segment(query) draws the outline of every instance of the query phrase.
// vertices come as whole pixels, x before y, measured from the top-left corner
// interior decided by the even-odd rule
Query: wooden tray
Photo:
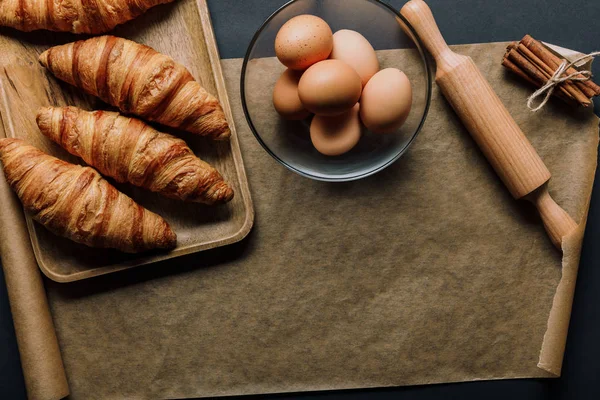
[[[155,7],[139,18],[117,28],[112,34],[144,43],[184,64],[208,91],[217,95],[222,104],[232,130],[231,142],[216,143],[184,134],[179,134],[201,158],[215,166],[235,190],[235,198],[226,206],[212,207],[169,200],[150,192],[127,185],[115,185],[143,206],[161,215],[171,224],[178,236],[178,247],[170,252],[130,255],[111,250],[93,249],[54,235],[27,216],[27,222],[35,255],[41,269],[47,277],[58,282],[70,282],[176,257],[240,241],[248,234],[253,224],[254,212],[235,128],[223,78],[220,62],[206,0],[179,0],[173,3]],[[48,105],[76,105],[85,109],[107,109],[107,105],[75,88],[54,79],[37,61],[39,54],[49,47],[83,38],[76,35],[44,32],[24,33],[7,28],[0,28],[0,136],[19,137],[51,154],[71,162],[80,163],[78,159],[68,154],[41,134],[35,122],[36,108]]]

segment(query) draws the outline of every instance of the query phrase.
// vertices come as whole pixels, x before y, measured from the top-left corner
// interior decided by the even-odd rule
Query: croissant
[[[59,79],[78,87],[129,114],[135,114],[147,120],[216,139],[227,139],[231,134],[223,111],[217,99],[206,91],[192,76],[186,68],[169,57],[159,53],[147,46],[112,36],[102,36],[54,47],[41,54],[40,62]]]
[[[97,34],[109,31],[115,27],[137,17],[156,5],[171,2],[175,0],[96,0],[92,2],[84,0],[0,0],[0,25],[15,28],[23,31],[46,30],[87,34]]]
[[[113,248],[126,252],[134,253],[156,248],[167,249],[173,248],[176,243],[176,235],[161,217],[145,209],[120,192],[105,180],[92,168],[73,165],[46,154],[21,140],[0,138],[0,157],[8,183],[17,194],[24,206],[34,219],[56,234],[92,247]]]
[[[37,112],[37,123],[42,133],[71,153],[79,157],[105,175],[113,178],[119,182],[128,182],[134,185],[145,188],[171,198],[208,204],[225,203],[233,198],[233,191],[225,182],[218,171],[197,157],[184,141],[168,134],[161,133],[139,120],[122,116],[116,112],[99,111],[89,112],[73,107],[44,107]]]

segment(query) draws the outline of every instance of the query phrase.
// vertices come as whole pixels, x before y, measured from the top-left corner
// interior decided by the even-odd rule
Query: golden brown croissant
[[[104,179],[92,168],[73,165],[46,154],[21,140],[0,138],[0,157],[8,183],[15,191],[26,209],[34,219],[56,234],[93,247],[115,248],[125,252],[138,252],[156,248],[170,249],[176,245],[176,236],[164,219],[140,206],[127,196],[121,193]]]
[[[119,182],[127,182],[150,190],[171,198],[208,204],[227,203],[233,196],[233,191],[224,181],[219,172],[196,156],[184,141],[171,135],[159,132],[139,120],[122,116],[115,112],[99,111],[89,112],[73,107],[56,108],[51,106],[38,110],[37,123],[42,133],[57,143],[72,154],[82,158],[88,164],[94,167],[100,172],[115,179]]]
[[[168,3],[175,0],[96,0],[92,2],[84,0],[0,0],[0,25],[7,26],[24,31],[30,31],[42,29],[56,31],[91,34],[96,34],[108,32],[116,26],[138,17],[150,8],[159,4]]]
[[[149,47],[124,39],[111,36],[103,36],[50,48],[40,56],[40,62],[58,78],[82,89],[86,92],[99,97],[105,102],[115,106],[125,113],[134,114],[148,120],[216,139],[227,139],[231,134],[223,111],[217,99],[206,91],[192,76],[186,68],[169,57],[159,53]]]

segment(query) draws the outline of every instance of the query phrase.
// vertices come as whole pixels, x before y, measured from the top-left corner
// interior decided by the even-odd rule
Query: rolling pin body
[[[560,249],[563,237],[575,228],[576,224],[568,214],[557,205],[547,192],[547,183],[552,176],[533,147],[511,116],[494,91],[470,58],[453,52],[447,45],[440,32],[429,8],[423,0],[411,0],[402,8],[401,13],[411,24],[437,63],[436,82],[445,97],[449,102],[512,195],[517,199],[523,198],[532,202],[538,209],[551,240]]]

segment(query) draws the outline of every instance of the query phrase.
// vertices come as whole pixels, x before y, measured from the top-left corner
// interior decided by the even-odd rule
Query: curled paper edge
[[[14,327],[28,399],[35,400],[56,400],[64,398],[70,394],[69,386],[42,277],[30,244],[22,207],[16,196],[9,187],[0,164],[0,196],[2,207],[0,211],[0,226],[9,226],[13,229],[0,229],[0,253]],[[7,101],[2,79],[0,79],[0,110],[7,112]],[[12,125],[2,126],[3,121],[0,117],[0,138],[6,138],[5,129],[15,129]]]
[[[588,189],[589,195],[586,206],[586,213],[582,218],[579,226],[575,231],[563,239],[562,249],[563,253],[562,266],[562,275],[554,296],[551,310],[548,318],[547,329],[544,336],[537,366],[556,377],[561,375],[562,367],[566,345],[574,295],[583,241],[591,199],[592,187]],[[546,42],[541,42],[545,47],[557,56],[571,62],[586,54]],[[583,60],[575,64],[578,70],[582,71],[586,70],[591,72],[593,62],[593,58],[589,60]],[[594,172],[598,165],[594,164],[593,168]]]
[[[547,324],[547,328],[544,336],[537,366],[558,378],[561,374],[566,345],[574,295],[583,241],[587,220],[591,199],[593,180],[588,189],[589,194],[586,204],[586,210],[577,229],[570,234],[563,238],[562,249],[563,253],[562,264],[562,276],[555,293]],[[592,171],[596,171],[597,161],[591,167]],[[598,148],[599,141],[596,141],[594,148]],[[596,155],[593,160],[598,160]]]

